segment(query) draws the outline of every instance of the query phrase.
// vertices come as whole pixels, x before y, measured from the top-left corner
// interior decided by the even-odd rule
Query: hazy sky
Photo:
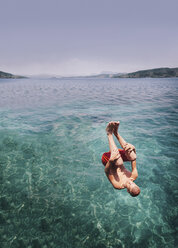
[[[99,73],[103,71],[124,72],[129,72],[137,70],[158,67],[178,67],[178,0],[0,0],[0,70],[18,74],[30,75],[35,74],[81,75],[93,73]]]

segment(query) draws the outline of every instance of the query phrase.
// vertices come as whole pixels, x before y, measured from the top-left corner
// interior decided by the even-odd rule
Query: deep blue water
[[[178,165],[177,161],[178,137],[178,79],[168,79],[52,79],[39,80],[31,79],[9,80],[0,80],[0,235],[1,247],[30,247],[91,248],[158,248],[174,248],[178,246],[177,232],[178,228]],[[124,190],[119,191],[114,189],[104,174],[104,168],[101,162],[101,154],[109,149],[105,129],[107,123],[112,120],[120,121],[120,133],[128,142],[135,145],[137,152],[137,163],[139,176],[136,182],[141,187],[141,194],[134,199]],[[130,164],[126,162],[126,167],[130,169]]]

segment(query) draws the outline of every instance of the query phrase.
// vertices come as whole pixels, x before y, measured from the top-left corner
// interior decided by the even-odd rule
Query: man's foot
[[[112,134],[114,129],[114,125],[116,125],[113,123],[116,123],[112,121],[110,122],[109,122],[106,128],[107,135]]]
[[[114,135],[117,135],[120,122],[119,121],[117,122],[113,122],[114,127],[113,130]]]
[[[115,150],[111,152],[111,156],[109,160],[110,162],[114,162],[115,160],[119,159],[121,155],[120,154],[118,150],[119,149],[115,149]]]

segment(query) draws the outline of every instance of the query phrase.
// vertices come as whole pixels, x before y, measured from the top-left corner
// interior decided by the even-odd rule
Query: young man
[[[109,143],[109,146],[111,154],[110,158],[105,167],[105,172],[109,180],[115,189],[122,189],[127,188],[128,193],[133,197],[137,196],[140,192],[140,188],[133,182],[138,176],[138,174],[136,166],[136,151],[134,146],[128,143],[122,138],[118,132],[119,122],[109,122],[106,129],[107,134]],[[115,143],[113,138],[113,134],[115,135],[121,146],[125,151],[125,155],[130,162],[131,160],[132,172],[129,171],[124,167],[123,160],[119,151]]]

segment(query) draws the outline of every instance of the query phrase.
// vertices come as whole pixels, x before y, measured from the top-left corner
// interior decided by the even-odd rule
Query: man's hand
[[[119,149],[116,149],[111,152],[111,156],[109,160],[110,162],[114,162],[116,160],[121,156],[118,150]]]
[[[132,151],[134,151],[136,154],[136,149],[135,148],[132,144],[126,143],[123,148],[125,148],[123,149],[129,153]]]

